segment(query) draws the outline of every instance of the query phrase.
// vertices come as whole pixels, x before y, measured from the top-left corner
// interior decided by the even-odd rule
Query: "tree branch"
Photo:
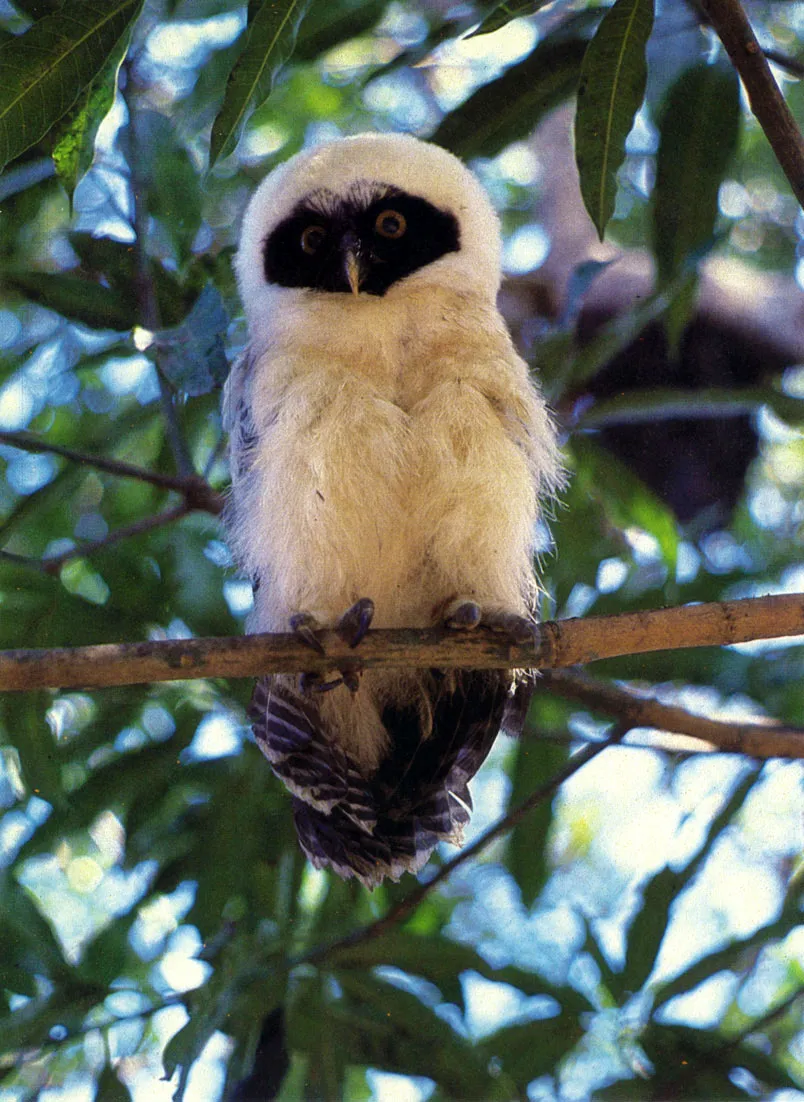
[[[182,518],[192,511],[188,504],[183,503],[173,508],[147,517],[141,520],[115,530],[96,540],[77,545],[56,555],[50,556],[38,561],[47,573],[56,574],[64,563],[72,559],[84,557],[121,541],[164,526]],[[36,565],[38,560],[27,560],[27,564]]]
[[[141,468],[129,463],[111,458],[78,451],[68,447],[41,440],[29,432],[0,430],[0,443],[33,453],[53,454],[69,460],[113,475],[135,479],[181,494],[192,508],[205,510],[217,515],[223,510],[223,498],[199,475],[182,476],[170,475]]]
[[[701,9],[723,44],[746,89],[752,112],[760,123],[777,159],[785,174],[800,205],[804,208],[804,139],[785,100],[739,0],[699,0]]]
[[[332,630],[319,634],[326,655],[320,655],[294,635],[285,634],[126,643],[45,650],[15,650],[0,652],[0,691],[22,691],[40,688],[89,688],[208,677],[256,677],[267,673],[326,672],[338,667],[358,671],[364,668],[463,668],[478,669],[551,668],[577,665],[617,656],[691,647],[726,645],[754,640],[804,635],[804,594],[792,594],[541,623],[534,643],[514,644],[501,635],[483,629],[465,633],[439,629],[399,629],[370,631],[355,651]]]
[[[730,722],[699,716],[675,705],[669,705],[577,672],[559,672],[545,669],[539,682],[552,692],[613,717],[630,729],[634,727],[653,727],[701,739],[725,752],[739,753],[757,758],[785,757],[790,758],[804,758],[804,728],[789,728],[775,722]]]

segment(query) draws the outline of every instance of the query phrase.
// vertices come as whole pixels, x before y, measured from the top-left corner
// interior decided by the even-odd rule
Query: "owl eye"
[[[320,225],[313,224],[306,227],[302,233],[300,241],[302,250],[309,255],[314,255],[320,248],[323,244],[327,236],[327,231]]]
[[[380,213],[375,222],[375,232],[381,236],[390,239],[399,239],[405,234],[407,226],[405,217],[399,212],[392,209],[388,209]]]

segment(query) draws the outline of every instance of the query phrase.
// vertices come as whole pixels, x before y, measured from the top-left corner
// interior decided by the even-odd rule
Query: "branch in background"
[[[135,479],[181,494],[189,508],[208,511],[218,516],[223,509],[223,498],[200,475],[174,476],[144,469],[120,460],[86,453],[42,440],[27,432],[1,430],[0,443],[33,453],[53,454],[69,460],[113,475]]]
[[[761,126],[785,175],[800,205],[804,208],[804,139],[773,75],[769,63],[760,46],[739,0],[699,0],[700,8],[723,44],[746,89],[751,109]]]
[[[118,529],[97,540],[77,545],[58,554],[38,561],[47,573],[57,574],[65,562],[91,554],[121,541],[167,525],[186,516],[192,509],[185,502],[169,510],[143,519]],[[27,565],[38,560],[24,560]]]
[[[326,654],[321,655],[291,634],[139,642],[44,650],[16,650],[0,652],[0,691],[22,691],[40,688],[89,688],[208,677],[256,677],[267,673],[326,672],[338,668],[358,672],[365,668],[461,668],[478,669],[553,668],[579,665],[611,657],[692,647],[725,645],[755,640],[804,635],[804,594],[792,594],[541,623],[534,643],[514,644],[499,634],[484,629],[463,633],[442,629],[389,629],[369,631],[357,650],[351,648],[332,630],[318,634]]]
[[[443,865],[431,879],[415,888],[378,920],[330,943],[318,946],[300,957],[295,963],[318,963],[326,958],[378,937],[408,917],[434,888],[451,876],[456,869],[474,858],[495,840],[514,828],[537,806],[554,795],[561,785],[604,750],[622,739],[627,729],[619,726],[605,741],[586,747],[578,753],[547,782],[535,790],[521,803]]]
[[[538,682],[551,692],[582,704],[590,710],[605,713],[628,727],[652,727],[703,740],[724,752],[738,753],[758,758],[784,757],[789,758],[804,758],[804,728],[789,728],[772,721],[766,723],[725,721],[698,716],[678,706],[666,704],[580,673],[545,670]]]

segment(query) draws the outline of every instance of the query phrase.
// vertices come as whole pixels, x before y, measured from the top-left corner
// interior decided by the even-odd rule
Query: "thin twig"
[[[556,694],[583,704],[594,711],[602,712],[632,727],[653,727],[700,739],[725,752],[737,753],[757,758],[804,758],[804,728],[787,727],[770,720],[766,723],[726,721],[696,715],[678,706],[666,704],[578,672],[545,670],[538,683]]]
[[[783,1016],[804,994],[804,985],[800,986],[779,1004],[748,1025],[734,1037],[729,1039],[724,1048],[728,1049],[742,1044],[752,1035]]]
[[[804,594],[790,594],[541,623],[533,643],[512,643],[503,635],[483,629],[473,632],[457,632],[444,629],[388,629],[369,631],[357,650],[351,648],[334,630],[318,635],[325,653],[319,654],[293,634],[261,634],[245,636],[111,644],[42,650],[29,649],[0,652],[0,691],[22,691],[38,688],[86,688],[211,677],[254,677],[269,673],[326,672],[338,668],[358,672],[364,668],[514,669],[568,667],[618,656],[694,647],[727,645],[761,639],[804,636]]]
[[[554,795],[561,785],[604,750],[620,741],[627,729],[619,726],[605,741],[587,746],[580,751],[547,782],[535,790],[521,803],[441,867],[436,874],[424,883],[420,884],[377,920],[329,943],[317,946],[301,956],[296,963],[317,963],[329,956],[376,938],[406,919],[432,891],[458,868],[475,857],[500,836],[515,828],[535,807]]]
[[[123,461],[80,451],[61,445],[42,440],[27,432],[0,430],[0,443],[34,453],[53,454],[69,460],[113,475],[134,479],[179,493],[192,502],[194,508],[204,509],[217,515],[222,511],[223,499],[204,479],[197,475],[185,476],[169,475],[145,469]]]
[[[74,546],[56,555],[46,557],[40,562],[47,573],[56,574],[66,561],[84,557],[121,541],[167,525],[186,516],[192,509],[186,502],[171,509],[148,517],[111,532],[99,539]]]
[[[739,0],[699,0],[701,9],[723,44],[746,89],[751,109],[761,126],[785,175],[800,205],[804,208],[804,139],[774,77],[768,61],[762,50]]]

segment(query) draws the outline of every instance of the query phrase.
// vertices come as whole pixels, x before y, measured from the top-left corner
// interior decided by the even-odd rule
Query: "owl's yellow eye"
[[[405,217],[399,212],[392,209],[388,209],[380,213],[375,222],[375,230],[379,235],[389,239],[398,239],[402,237],[406,231],[407,225]]]
[[[327,236],[327,232],[321,225],[313,224],[306,227],[302,233],[300,241],[302,250],[309,255],[314,255],[320,248],[323,244]]]

